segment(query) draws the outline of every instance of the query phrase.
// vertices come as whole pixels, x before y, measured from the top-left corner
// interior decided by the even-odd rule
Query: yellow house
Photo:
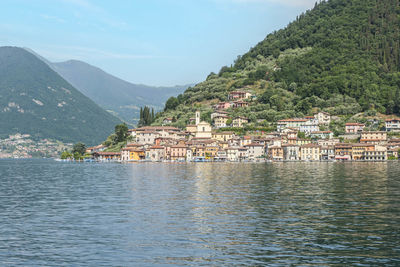
[[[214,132],[212,135],[212,139],[217,140],[221,142],[226,142],[234,137],[234,133],[232,132]]]
[[[246,124],[248,123],[248,119],[244,117],[238,117],[234,119],[232,123],[232,126],[236,128],[241,128]]]
[[[311,144],[307,144],[300,147],[301,160],[305,160],[318,161],[321,159],[321,148],[319,145],[310,143]]]
[[[205,148],[205,153],[206,159],[214,159],[212,158],[216,157],[217,153],[219,149],[219,147],[215,146],[208,146],[206,147]]]
[[[375,145],[371,144],[353,144],[352,147],[352,156],[353,160],[362,160],[366,151],[374,151],[375,147]]]
[[[134,161],[141,160],[145,158],[145,151],[140,149],[131,149],[129,155],[129,159],[130,161]]]
[[[215,117],[214,118],[214,124],[215,128],[222,128],[227,127],[227,122],[229,119],[229,117],[225,115],[219,115]]]

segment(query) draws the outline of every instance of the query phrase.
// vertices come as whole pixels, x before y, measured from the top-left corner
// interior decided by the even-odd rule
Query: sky
[[[84,61],[129,82],[160,86],[184,85],[203,81],[210,72],[218,72],[222,66],[231,65],[238,55],[242,55],[272,32],[283,28],[300,14],[314,6],[316,0],[112,0],[2,0],[0,11],[0,46],[18,46],[32,49],[52,62],[58,62],[72,59]]]

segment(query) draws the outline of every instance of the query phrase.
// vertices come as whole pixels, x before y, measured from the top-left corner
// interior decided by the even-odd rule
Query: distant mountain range
[[[81,61],[75,60],[70,60],[63,62],[53,63],[42,57],[31,50],[27,49],[30,52],[34,54],[43,61],[47,63],[50,67],[76,88],[99,105],[128,123],[133,124],[138,123],[140,107],[147,105],[153,107],[157,110],[161,110],[169,97],[178,95],[186,90],[190,85],[167,87],[155,87],[138,84],[133,84],[118,78],[96,67]]]
[[[114,126],[122,121],[100,107],[94,102],[76,89],[45,63],[37,57],[24,49],[15,47],[0,47],[0,138],[15,133],[29,134],[38,139],[49,138],[66,142],[75,142],[82,141],[89,145],[101,142],[114,130]]]

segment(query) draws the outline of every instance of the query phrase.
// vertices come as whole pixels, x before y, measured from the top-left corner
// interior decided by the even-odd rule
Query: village
[[[325,112],[319,112],[311,116],[279,120],[276,124],[276,130],[272,132],[257,131],[241,136],[232,131],[223,131],[228,127],[243,128],[248,123],[248,119],[240,116],[233,118],[229,117],[224,109],[229,105],[245,105],[243,99],[250,98],[251,94],[244,92],[232,92],[229,98],[236,101],[216,104],[211,117],[213,125],[201,120],[201,115],[198,110],[184,130],[168,125],[172,122],[170,118],[165,118],[162,126],[147,126],[128,130],[132,140],[119,152],[105,152],[106,147],[102,145],[88,148],[86,152],[91,154],[94,160],[101,161],[139,162],[143,161],[162,162],[257,162],[276,161],[379,161],[394,160],[399,158],[400,138],[391,137],[395,133],[400,133],[400,119],[386,119],[384,131],[367,131],[364,124],[358,123],[346,123],[344,135],[334,136],[333,132],[324,130],[331,122],[332,116]]]

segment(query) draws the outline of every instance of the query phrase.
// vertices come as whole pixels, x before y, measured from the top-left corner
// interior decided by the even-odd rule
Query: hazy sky
[[[299,14],[312,7],[316,0],[112,0],[2,0],[0,11],[0,45],[22,46],[30,48],[52,61],[64,61],[70,59],[78,59],[99,67],[116,76],[131,82],[152,85],[174,85],[200,82],[212,71],[217,72],[224,65],[231,65],[237,56],[246,52],[260,41],[269,33],[285,26]]]

